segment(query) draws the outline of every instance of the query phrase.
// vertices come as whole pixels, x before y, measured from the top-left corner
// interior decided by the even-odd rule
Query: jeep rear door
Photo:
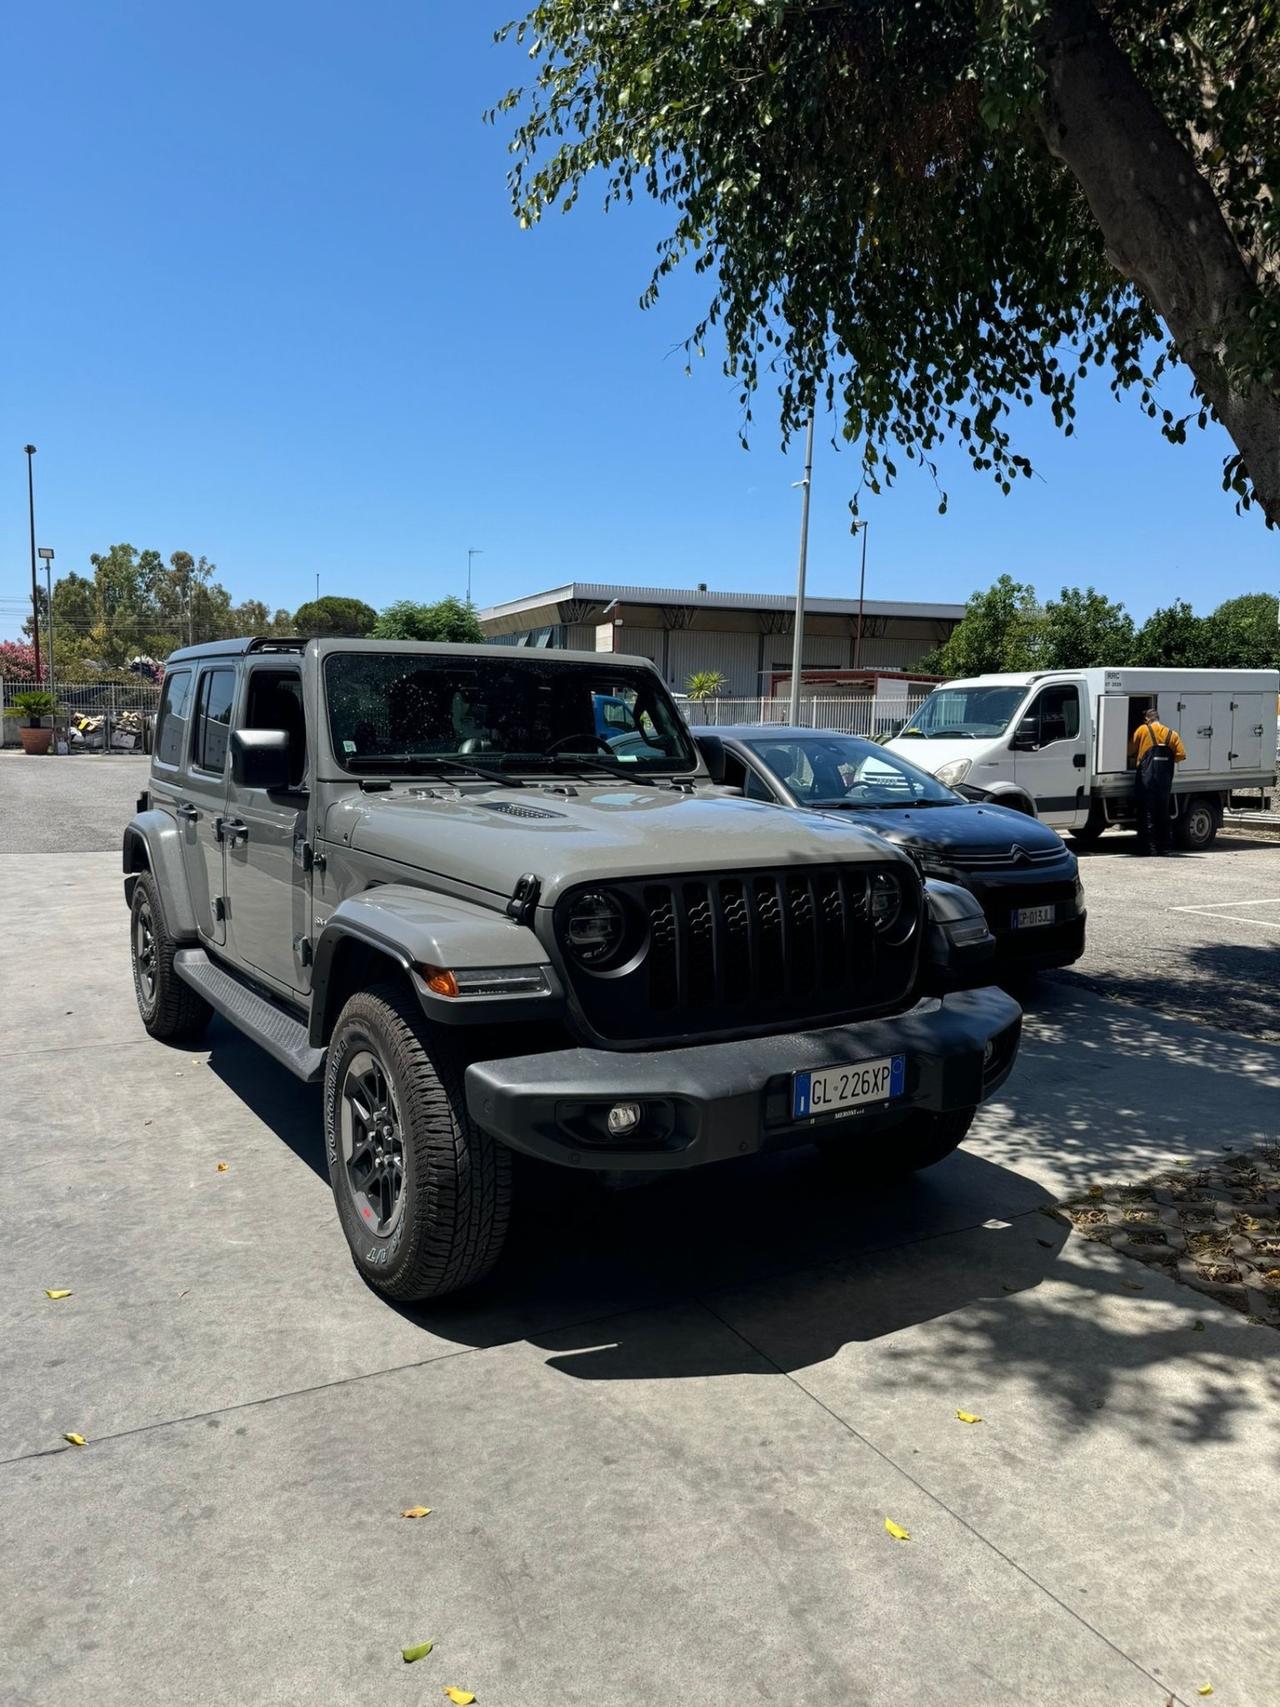
[[[231,777],[227,802],[227,886],[232,950],[237,960],[287,990],[305,992],[310,985],[310,881],[304,854],[308,835],[307,744],[300,667],[277,656],[247,663],[235,721],[236,729],[283,730],[289,738],[289,787],[276,792],[248,786]]]
[[[190,896],[200,933],[217,946],[226,943],[224,856],[221,823],[225,808],[229,729],[237,675],[233,666],[202,664],[197,677],[185,773],[178,779],[175,809]]]

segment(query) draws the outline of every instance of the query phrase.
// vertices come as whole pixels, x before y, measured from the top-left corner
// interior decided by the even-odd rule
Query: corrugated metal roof
[[[794,594],[721,592],[682,588],[639,587],[617,584],[577,582],[495,605],[478,613],[480,622],[499,619],[529,608],[575,601],[604,604],[616,599],[623,603],[646,606],[678,605],[697,608],[748,609],[785,612],[795,610]],[[897,616],[927,620],[958,620],[964,615],[964,605],[909,601],[867,600],[864,606],[866,616]],[[805,596],[806,612],[856,616],[859,604],[856,598],[837,599]]]

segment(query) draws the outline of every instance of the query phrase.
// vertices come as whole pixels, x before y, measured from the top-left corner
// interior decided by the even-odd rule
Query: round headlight
[[[565,927],[566,945],[578,962],[588,968],[603,969],[609,966],[623,946],[626,935],[626,917],[621,903],[615,896],[603,891],[590,891],[575,899],[568,913]]]
[[[881,931],[888,931],[898,919],[902,908],[902,890],[898,878],[890,873],[880,872],[873,878],[871,890],[871,914],[874,925]]]

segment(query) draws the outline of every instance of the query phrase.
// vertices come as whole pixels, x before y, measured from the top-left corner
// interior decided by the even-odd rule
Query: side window
[[[258,668],[250,673],[244,713],[241,726],[247,729],[284,730],[289,737],[289,784],[295,788],[302,784],[306,771],[307,745],[301,679],[297,672]]]
[[[235,672],[230,669],[214,669],[202,674],[199,685],[192,753],[192,767],[221,776],[225,769],[232,703],[234,698]]]
[[[192,681],[191,669],[173,671],[166,679],[158,718],[154,748],[156,762],[170,766],[181,765],[184,746]]]
[[[1073,684],[1047,687],[1038,698],[1035,708],[1039,718],[1039,745],[1043,747],[1058,741],[1076,738],[1080,729],[1080,708],[1078,688]]]
[[[776,804],[776,798],[771,789],[754,768],[745,767],[745,796],[751,799]]]

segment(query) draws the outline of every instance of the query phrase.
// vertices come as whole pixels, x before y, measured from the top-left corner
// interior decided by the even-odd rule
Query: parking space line
[[[1207,908],[1181,906],[1168,910],[1208,917],[1219,922],[1223,921],[1246,923],[1266,929],[1280,930],[1280,922],[1256,918],[1247,918],[1220,911],[1212,911]]]
[[[1193,912],[1198,911],[1219,910],[1238,907],[1255,906],[1280,905],[1280,897],[1244,900],[1217,903],[1209,903],[1204,906],[1196,905],[1182,905],[1171,907],[1169,911],[1184,911]]]

